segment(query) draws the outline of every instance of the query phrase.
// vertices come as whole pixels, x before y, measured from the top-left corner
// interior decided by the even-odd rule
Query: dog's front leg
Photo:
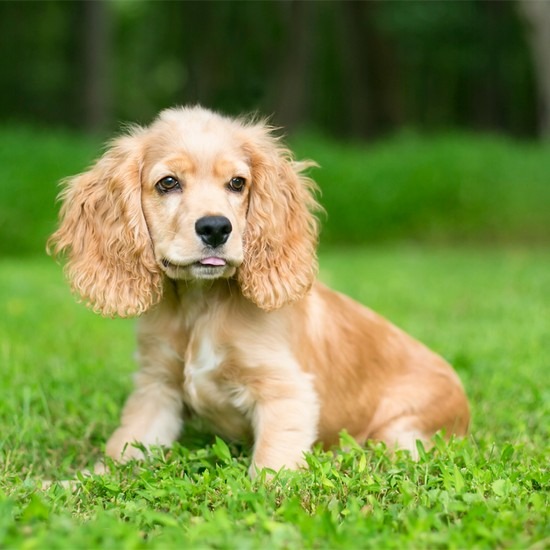
[[[297,469],[305,464],[304,453],[310,450],[317,437],[317,429],[319,414],[319,403],[311,381],[306,375],[292,377],[271,387],[266,397],[260,399],[256,404],[253,415],[255,443],[252,462],[249,472],[253,479],[261,469],[267,468],[277,471],[284,467],[291,469]]]
[[[146,447],[153,445],[170,446],[179,436],[182,426],[182,410],[183,406],[181,385],[166,373],[158,370],[150,372],[143,370],[136,376],[136,389],[127,401],[122,414],[121,425],[113,434],[106,445],[106,455],[120,462],[125,462],[131,459],[143,459],[143,452],[132,444],[138,443]]]

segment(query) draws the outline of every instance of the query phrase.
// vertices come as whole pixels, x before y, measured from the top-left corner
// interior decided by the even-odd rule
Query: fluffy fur
[[[308,164],[297,163],[264,123],[224,117],[199,107],[166,110],[147,128],[135,127],[112,143],[101,159],[87,172],[68,180],[61,196],[60,226],[49,242],[53,253],[66,256],[66,271],[73,289],[97,312],[111,316],[138,316],[138,357],[141,368],[136,378],[136,388],[124,408],[121,424],[107,443],[106,453],[118,461],[143,456],[133,444],[169,445],[178,438],[187,414],[201,415],[219,434],[236,439],[250,438],[254,443],[251,476],[262,468],[296,468],[303,464],[303,454],[318,440],[328,446],[337,442],[339,432],[345,429],[361,443],[370,437],[415,452],[415,439],[428,440],[438,430],[463,435],[470,421],[467,400],[457,375],[443,359],[367,308],[316,282],[317,206],[314,183],[301,172]],[[197,220],[223,217],[232,227],[226,242],[209,244],[197,233]]]

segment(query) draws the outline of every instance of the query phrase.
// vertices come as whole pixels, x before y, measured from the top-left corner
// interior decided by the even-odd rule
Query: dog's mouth
[[[204,279],[210,279],[230,276],[234,274],[237,267],[237,264],[219,256],[208,256],[192,262],[186,263],[176,263],[167,258],[162,258],[161,263],[166,273],[170,278],[179,279],[187,279],[191,278]]]
[[[162,258],[161,262],[164,267],[168,269],[172,269],[187,268],[196,266],[198,267],[202,266],[207,267],[224,267],[229,263],[224,259],[220,257],[212,256],[201,259],[197,261],[185,264],[181,264],[172,262],[166,258]]]
[[[213,256],[205,258],[204,258],[200,260],[197,262],[199,265],[215,267],[222,267],[226,265],[227,265],[227,261],[224,259],[219,257]]]

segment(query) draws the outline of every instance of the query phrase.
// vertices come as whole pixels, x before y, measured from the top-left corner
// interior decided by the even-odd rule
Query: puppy
[[[215,432],[230,439],[250,439],[254,442],[251,475],[262,469],[296,468],[304,464],[304,454],[317,440],[328,446],[337,443],[340,430],[346,429],[359,443],[371,438],[416,453],[416,439],[426,442],[438,430],[460,435],[466,434],[470,411],[458,376],[443,359],[369,309],[315,281],[318,226],[314,183],[302,173],[309,163],[297,163],[264,122],[225,117],[200,107],[167,109],[148,127],[134,127],[115,141],[89,171],[68,180],[61,196],[60,226],[49,241],[50,252],[66,257],[66,272],[74,291],[96,312],[109,316],[139,316],[137,339],[140,370],[136,377],[136,388],[123,409],[121,424],[106,444],[106,454],[119,462],[144,456],[133,444],[170,446],[179,436],[186,416],[197,415],[206,420]]]

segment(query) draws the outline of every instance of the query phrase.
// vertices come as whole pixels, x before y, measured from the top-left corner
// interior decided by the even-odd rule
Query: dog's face
[[[128,135],[118,138],[89,171],[68,180],[61,197],[60,227],[48,241],[54,253],[64,253],[67,258],[67,273],[73,288],[96,311],[109,315],[129,316],[141,314],[161,300],[166,278],[178,280],[235,278],[244,297],[266,310],[272,310],[299,299],[309,290],[316,273],[317,221],[313,213],[318,207],[313,194],[315,184],[301,173],[306,164],[294,162],[289,151],[281,146],[264,123],[228,118],[198,107],[166,110],[148,127],[134,127]]]
[[[210,279],[233,276],[244,260],[243,244],[251,186],[254,185],[251,162],[237,133],[228,128],[223,131],[204,120],[186,121],[185,128],[179,128],[177,123],[161,120],[151,128],[145,149],[142,173],[142,207],[152,242],[155,259],[161,270],[171,279]],[[167,140],[166,134],[174,136]]]

